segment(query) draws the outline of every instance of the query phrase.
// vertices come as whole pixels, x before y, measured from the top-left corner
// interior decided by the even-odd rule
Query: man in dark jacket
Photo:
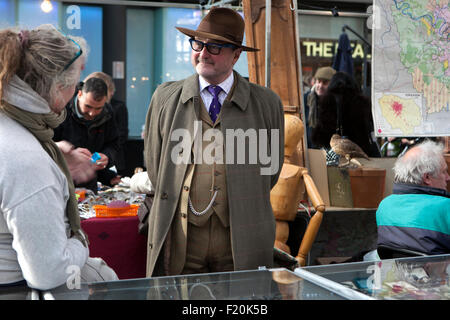
[[[103,72],[93,72],[87,76],[84,80],[85,81],[91,78],[99,78],[103,80],[107,84],[108,92],[107,103],[111,105],[115,122],[117,126],[119,135],[119,150],[118,155],[115,162],[115,166],[119,175],[125,175],[127,167],[125,154],[129,131],[128,126],[128,111],[125,102],[119,100],[114,98],[114,95],[116,90],[114,82],[111,76]]]
[[[409,150],[398,159],[394,167],[395,172],[393,194],[384,199],[380,204],[376,214],[378,230],[378,244],[391,247],[416,251],[431,255],[436,254],[450,254],[450,195],[446,190],[450,177],[447,170],[447,165],[443,155],[443,146],[430,140],[426,140]]]
[[[106,185],[113,185],[117,183],[116,178],[117,174],[107,168],[114,165],[119,147],[118,144],[118,130],[109,104],[106,104],[107,96],[107,87],[104,81],[98,78],[92,78],[83,83],[79,84],[78,89],[73,98],[66,106],[67,115],[65,121],[54,130],[54,141],[60,145],[63,140],[65,144],[69,143],[74,148],[81,148],[84,153],[90,158],[95,151],[100,155],[100,159],[93,163],[97,176],[88,182],[75,186],[80,187],[85,187],[97,193],[97,180]]]
[[[332,77],[336,72],[333,68],[329,67],[322,67],[316,70],[314,77],[314,85],[309,91],[304,94],[305,120],[305,125],[307,136],[307,146],[314,149],[319,148],[311,141],[312,130],[317,124],[318,120],[317,117],[319,100],[322,96],[326,94],[329,83]]]
[[[311,141],[317,147],[329,150],[331,137],[336,133],[347,138],[357,145],[370,157],[380,157],[380,152],[373,130],[373,119],[371,111],[371,100],[362,93],[360,88],[354,78],[347,73],[343,72],[336,72],[331,78],[325,94],[321,96],[317,108],[315,125],[311,127]]]

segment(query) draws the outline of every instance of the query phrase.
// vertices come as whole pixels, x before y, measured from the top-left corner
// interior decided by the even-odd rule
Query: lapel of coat
[[[222,107],[221,118],[221,130],[224,136],[224,144],[226,141],[226,129],[241,129],[245,131],[251,123],[245,118],[249,116],[248,107],[250,99],[250,86],[247,80],[241,77],[238,73],[234,71],[234,77],[235,81],[234,90],[232,95],[229,100],[225,100]]]
[[[199,89],[198,75],[194,74],[196,75],[191,76],[184,81],[181,93],[180,100],[181,105],[177,106],[177,115],[174,124],[173,129],[177,129],[182,128],[187,130],[186,134],[189,134],[190,142],[189,148],[185,150],[191,152],[195,137],[198,132],[198,126],[195,125],[196,121],[200,121],[200,115],[199,115],[201,104],[201,99]]]
[[[201,99],[199,89],[199,84],[198,75],[196,74],[186,79],[183,85],[180,101],[184,106],[178,110],[186,116],[185,120],[186,122],[180,127],[186,127],[189,131],[191,133],[191,137],[193,137],[194,129],[194,121],[200,120],[199,111],[200,113]]]
[[[236,82],[233,95],[232,96],[230,100],[233,103],[243,111],[245,112],[247,108],[250,97],[250,86],[248,82],[235,71],[233,71],[234,73],[234,78]]]

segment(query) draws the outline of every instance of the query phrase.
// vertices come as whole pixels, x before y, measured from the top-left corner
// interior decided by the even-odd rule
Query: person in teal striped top
[[[450,194],[447,190],[447,184],[450,179],[443,153],[444,149],[442,144],[429,140],[425,141],[410,149],[396,161],[394,168],[394,179],[393,194],[385,198],[380,204],[376,213],[376,218],[378,230],[378,245],[384,245],[396,248],[412,250],[431,255],[450,253]]]

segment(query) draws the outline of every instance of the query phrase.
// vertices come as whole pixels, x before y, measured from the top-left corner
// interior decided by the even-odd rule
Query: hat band
[[[228,27],[224,25],[214,25],[200,24],[197,29],[196,31],[198,32],[207,33],[213,35],[217,37],[228,39],[228,41],[232,41],[232,42],[241,44],[243,39],[242,35],[240,36],[236,33],[231,33]]]

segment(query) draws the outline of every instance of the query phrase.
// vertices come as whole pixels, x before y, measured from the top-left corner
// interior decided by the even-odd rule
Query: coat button
[[[189,187],[187,186],[185,186],[183,187],[185,191],[189,191]]]
[[[186,218],[187,216],[187,214],[186,213],[182,213],[182,218]]]
[[[167,200],[168,196],[166,192],[163,192],[161,195],[161,199],[165,200],[166,198]]]
[[[149,245],[150,250],[151,249],[153,248],[153,244],[151,242]]]

